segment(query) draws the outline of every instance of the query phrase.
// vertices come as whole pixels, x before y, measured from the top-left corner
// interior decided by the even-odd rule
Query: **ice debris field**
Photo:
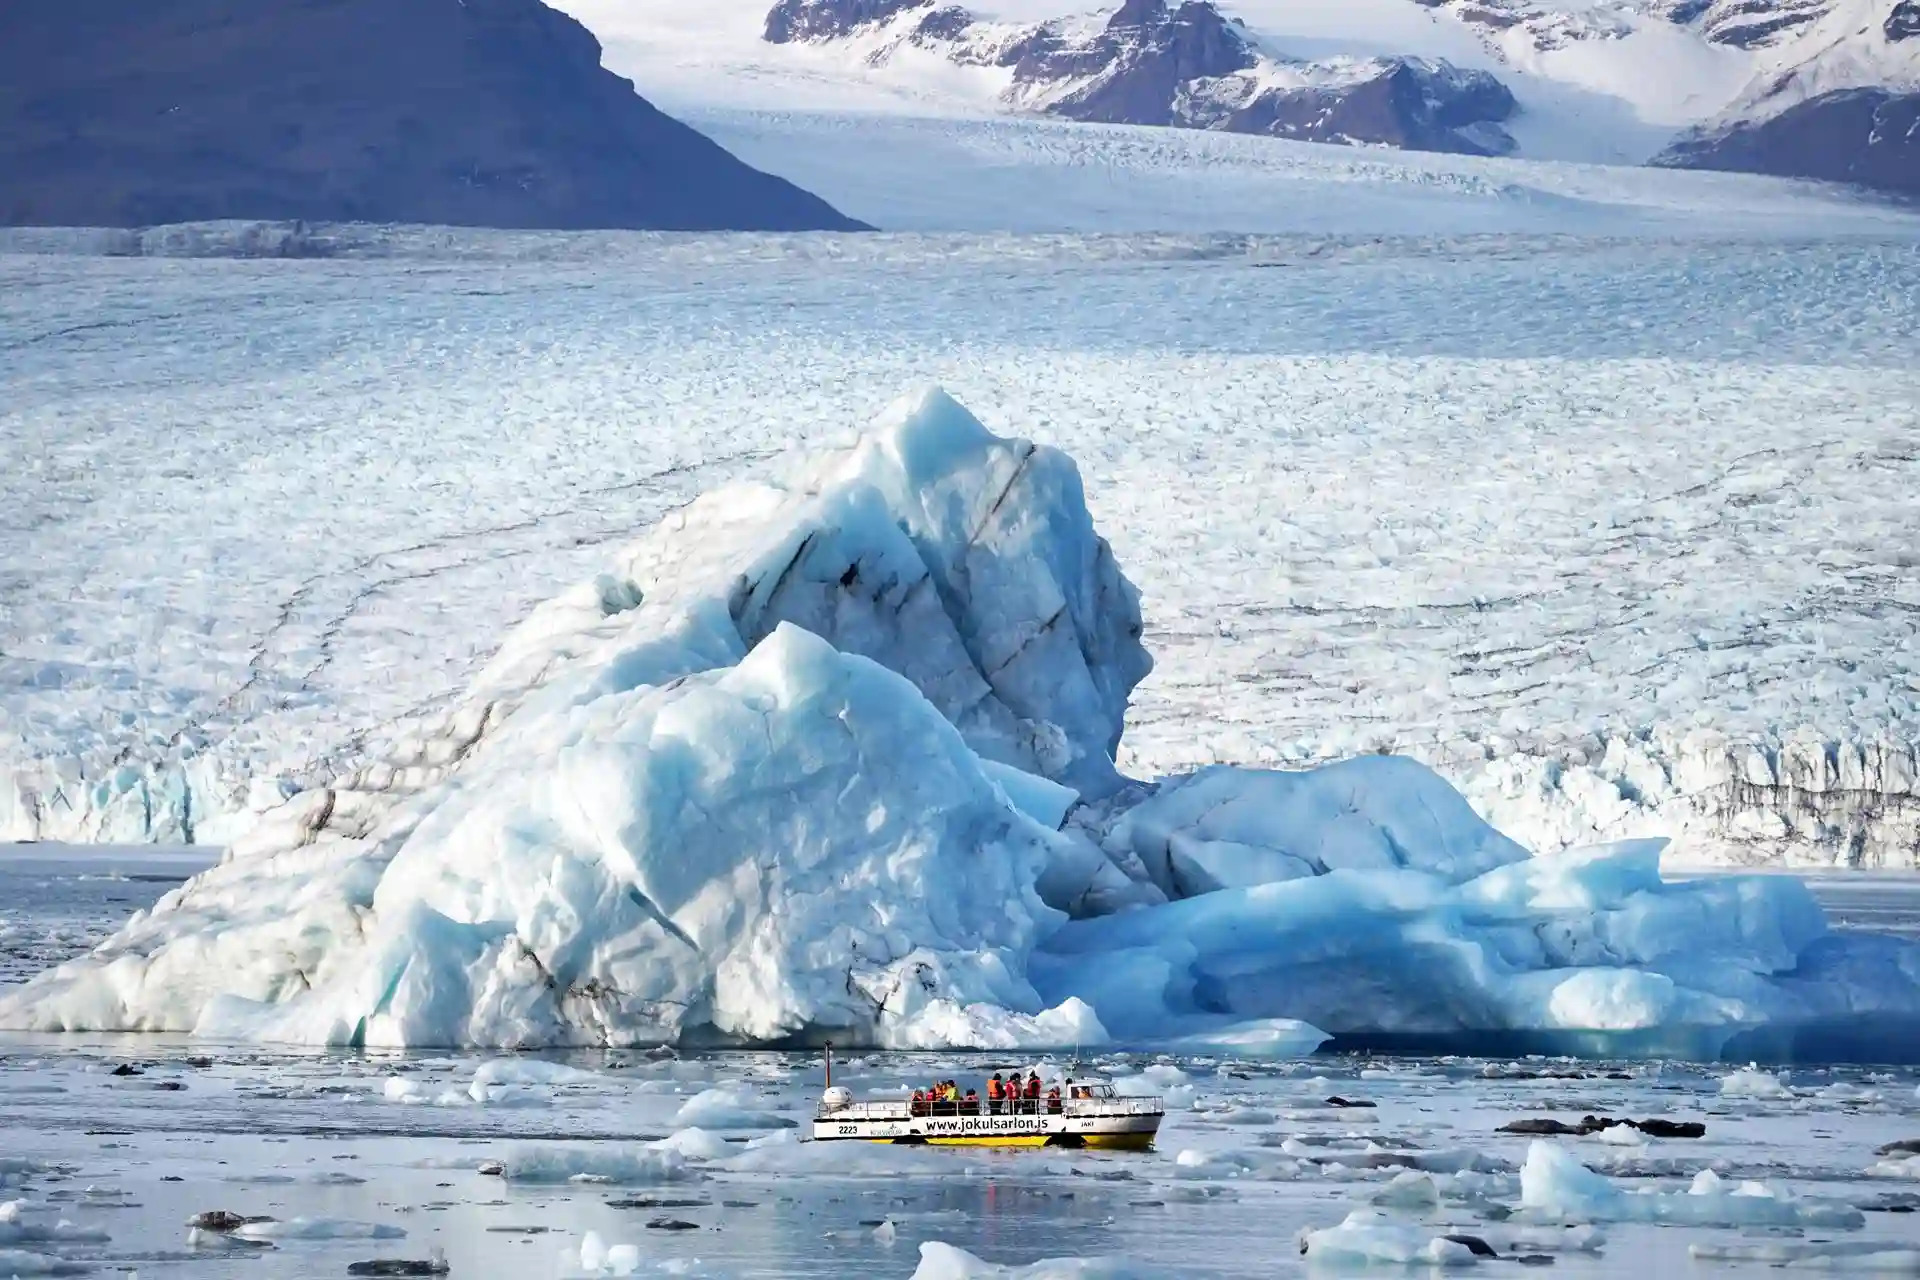
[[[597,1053],[560,1058],[447,1055],[284,1056],[152,1038],[75,1042],[0,1040],[0,1274],[164,1277],[345,1276],[352,1265],[418,1263],[477,1280],[575,1280],[593,1276],[990,1278],[1219,1277],[1397,1273],[1428,1266],[1504,1275],[1523,1261],[1591,1280],[1773,1266],[1912,1275],[1920,1258],[1915,1166],[1920,1114],[1912,1071],[1764,1071],[1569,1060],[1089,1054],[1082,1067],[1170,1104],[1158,1149],[1150,1154],[1033,1153],[809,1143],[798,1138],[821,1088],[818,1058],[799,1054]],[[932,1076],[976,1076],[1017,1065],[1051,1075],[1066,1064],[1056,1056],[1004,1053],[844,1057],[835,1076],[863,1094],[899,1091]]]
[[[1530,856],[1421,763],[1379,754],[1295,772],[1218,765],[1144,786],[1115,768],[1131,691],[1151,670],[1139,595],[1094,526],[1073,460],[1048,446],[996,436],[943,391],[898,400],[857,443],[819,453],[782,478],[716,489],[673,513],[591,579],[533,611],[425,737],[266,814],[224,857],[89,952],[0,996],[0,1030],[188,1033],[213,1042],[395,1049],[847,1044],[895,1049],[1008,1049],[1140,1044],[1301,1053],[1331,1039],[1348,1046],[1818,1061],[1920,1058],[1920,946],[1896,937],[1834,932],[1804,884],[1783,876],[1664,881],[1655,840]]]

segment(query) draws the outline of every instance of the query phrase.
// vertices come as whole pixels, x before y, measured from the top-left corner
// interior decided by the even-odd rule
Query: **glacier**
[[[1135,691],[1119,767],[1143,778],[1219,763],[1295,768],[1387,748],[1432,764],[1500,829],[1537,851],[1668,835],[1670,867],[1730,862],[1908,868],[1920,854],[1910,520],[1917,262],[1910,246],[1446,238],[886,237],[844,244],[526,237],[315,228],[337,256],[299,263],[0,254],[16,392],[3,406],[10,562],[33,570],[0,575],[0,840],[230,844],[264,809],[384,754],[397,729],[455,706],[512,624],[698,491],[768,469],[785,447],[816,447],[909,380],[938,379],[1010,433],[1049,441],[1082,460],[1103,532],[1147,595],[1156,672]],[[435,263],[376,308],[364,292],[395,258]],[[1541,485],[1529,462],[1550,439],[1561,469]],[[1619,298],[1632,298],[1637,326],[1604,323]]]
[[[997,437],[943,391],[899,400],[859,441],[821,452],[782,481],[724,486],[669,514],[597,575],[537,609],[514,630],[460,701],[387,754],[275,808],[212,868],[167,895],[95,950],[0,997],[0,1029],[173,1031],[225,1041],[397,1048],[854,1044],[903,1049],[1129,1043],[1509,1045],[1565,1052],[1722,1057],[1913,1053],[1884,1029],[1920,1011],[1920,949],[1892,939],[1833,935],[1802,884],[1763,876],[1666,883],[1655,839],[1532,858],[1423,763],[1378,753],[1298,772],[1221,766],[1147,782],[1116,767],[1131,692],[1151,670],[1139,595],[1096,530],[1073,460],[1046,446]]]

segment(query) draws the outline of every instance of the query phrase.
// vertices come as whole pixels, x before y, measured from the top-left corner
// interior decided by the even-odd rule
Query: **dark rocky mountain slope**
[[[1848,89],[1821,95],[1770,116],[1697,132],[1679,139],[1654,161],[1662,166],[1753,172],[1847,183],[1920,198],[1920,93],[1895,93],[1880,89]]]
[[[0,7],[0,224],[130,226],[219,219],[295,219],[446,224],[513,228],[854,229],[857,225],[808,192],[748,166],[638,97],[631,83],[601,68],[599,43],[581,24],[533,0],[6,0]]]

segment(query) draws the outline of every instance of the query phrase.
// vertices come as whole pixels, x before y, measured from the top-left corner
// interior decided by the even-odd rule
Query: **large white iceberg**
[[[283,805],[211,869],[136,917],[99,949],[0,998],[0,1026],[53,1030],[174,1030],[236,1040],[402,1046],[862,1043],[901,1048],[1046,1046],[1119,1040],[1221,1044],[1315,1044],[1319,1028],[1340,1035],[1702,1055],[1832,1046],[1886,1014],[1920,1011],[1920,951],[1893,941],[1836,938],[1797,882],[1762,879],[1662,882],[1655,841],[1538,860],[1485,824],[1439,776],[1409,760],[1374,755],[1299,773],[1223,768],[1142,785],[1113,764],[1131,690],[1149,672],[1138,599],[1094,529],[1073,463],[1054,450],[997,438],[937,391],[896,405],[867,438],[797,468],[793,480],[710,493],[653,529],[596,579],[546,604],[512,632],[463,705],[401,739],[389,758]]]

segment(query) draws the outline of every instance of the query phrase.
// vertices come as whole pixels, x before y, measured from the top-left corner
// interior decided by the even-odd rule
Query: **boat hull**
[[[903,1117],[882,1119],[821,1117],[815,1120],[813,1136],[816,1141],[852,1141],[901,1145],[1014,1147],[1041,1147],[1096,1150],[1143,1151],[1152,1149],[1161,1119],[1159,1115],[1074,1116],[1044,1115],[1034,1116]]]

